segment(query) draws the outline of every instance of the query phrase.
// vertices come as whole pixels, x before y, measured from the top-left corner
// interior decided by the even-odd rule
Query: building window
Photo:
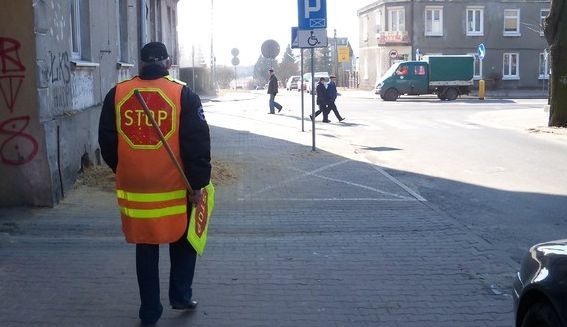
[[[403,7],[395,7],[397,8],[392,8],[388,9],[388,31],[393,32],[404,32],[405,30],[405,11]]]
[[[425,36],[443,36],[443,7],[426,7],[425,12]]]
[[[424,65],[415,65],[414,68],[414,75],[417,76],[425,76],[426,74],[426,69]]]
[[[503,60],[503,79],[519,79],[519,54],[517,53],[504,53]]]
[[[482,7],[467,7],[466,16],[466,34],[469,36],[482,36],[483,32],[484,8]]]
[[[550,11],[549,9],[541,9],[540,12],[540,36],[544,36],[544,22],[545,18],[549,15]]]
[[[365,16],[362,16],[362,37],[363,41],[368,41],[368,19],[369,19],[367,15],[363,15]]]
[[[81,44],[80,13],[80,0],[71,0],[71,32],[72,38],[71,36],[72,59],[81,59]]]
[[[539,53],[539,79],[549,79],[550,71],[549,61],[548,54],[547,52],[543,53]]]
[[[382,10],[378,10],[376,13],[376,33],[379,33],[383,31],[383,15]]]
[[[483,61],[479,59],[475,52],[468,54],[474,57],[473,67],[474,71],[474,76],[472,77],[476,80],[478,80],[482,79],[482,63]]]
[[[520,9],[504,9],[504,36],[520,36]]]
[[[71,0],[71,38],[70,42],[71,50],[71,58],[77,60],[90,60],[90,54],[89,13],[89,0]]]
[[[127,0],[117,0],[118,12],[118,24],[119,28],[118,33],[118,47],[119,53],[118,58],[120,62],[129,63],[128,42],[128,18],[127,11],[128,9],[127,4]]]

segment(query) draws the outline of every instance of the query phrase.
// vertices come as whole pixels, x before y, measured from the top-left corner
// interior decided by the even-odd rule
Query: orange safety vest
[[[187,190],[183,179],[170,158],[157,133],[134,94],[134,90],[138,89],[148,106],[178,161],[182,162],[180,155],[179,130],[182,85],[169,77],[152,80],[142,80],[137,76],[116,86],[115,104],[118,139],[118,163],[116,171],[116,190],[122,223],[122,227],[127,243],[156,244],[170,243],[179,240],[187,229]]]

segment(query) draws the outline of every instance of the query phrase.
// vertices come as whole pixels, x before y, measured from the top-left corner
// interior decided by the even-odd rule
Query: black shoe
[[[323,123],[329,123],[332,121],[328,120],[323,120]]]
[[[343,117],[339,119],[339,122],[341,122],[346,119]]]
[[[176,304],[171,304],[172,309],[177,310],[193,310],[197,307],[198,303],[197,301],[193,300],[192,300],[187,304],[182,304],[174,303]]]
[[[309,115],[310,120],[313,121],[313,119],[312,115]]]
[[[268,114],[274,114],[276,113],[268,112]]]
[[[281,111],[283,107],[279,107],[281,108],[278,108],[278,113],[281,112]]]

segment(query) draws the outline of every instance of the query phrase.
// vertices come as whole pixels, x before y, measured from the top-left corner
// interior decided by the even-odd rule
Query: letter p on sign
[[[310,13],[313,12],[317,12],[321,10],[321,0],[314,0],[315,4],[314,8],[310,6],[311,1],[309,0],[304,0],[305,9],[304,14],[305,14],[304,18],[307,19],[311,18],[310,17]]]

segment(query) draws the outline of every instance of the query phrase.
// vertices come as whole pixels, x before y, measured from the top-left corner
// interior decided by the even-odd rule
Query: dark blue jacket
[[[319,82],[316,87],[316,101],[317,105],[327,105],[329,101],[328,100],[327,91],[324,84],[321,82]]]
[[[337,93],[336,84],[332,81],[328,83],[327,88],[327,97],[330,102],[335,102],[335,101],[337,97]]]

